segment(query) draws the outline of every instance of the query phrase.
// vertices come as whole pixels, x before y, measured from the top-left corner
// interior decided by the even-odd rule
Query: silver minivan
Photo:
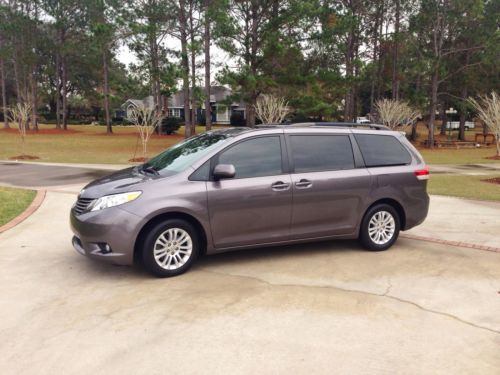
[[[166,150],[142,165],[128,168],[92,182],[83,189],[71,210],[71,226],[74,233],[73,245],[78,252],[93,258],[124,265],[140,262],[153,274],[162,277],[178,275],[188,270],[199,255],[239,249],[331,239],[359,239],[362,245],[369,250],[386,250],[398,239],[399,230],[407,230],[421,223],[427,215],[429,200],[426,190],[429,171],[421,156],[404,135],[381,126],[353,124],[318,124],[232,128],[207,132],[190,138]]]

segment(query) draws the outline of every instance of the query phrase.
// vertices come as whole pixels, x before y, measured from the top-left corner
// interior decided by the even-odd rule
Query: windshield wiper
[[[145,172],[151,173],[158,176],[159,175],[160,175],[158,171],[153,167],[151,166],[147,166],[144,164],[140,170],[140,171]]]

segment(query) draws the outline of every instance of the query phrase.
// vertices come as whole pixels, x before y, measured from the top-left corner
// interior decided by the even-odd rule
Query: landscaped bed
[[[496,175],[484,175],[480,176],[464,175],[439,175],[433,174],[429,180],[428,191],[431,194],[454,196],[475,199],[498,201],[500,201],[500,186],[498,182],[500,180],[500,176]]]
[[[31,203],[35,197],[36,192],[32,190],[21,189],[2,187],[0,187],[0,226],[1,226],[7,223],[23,212]]]

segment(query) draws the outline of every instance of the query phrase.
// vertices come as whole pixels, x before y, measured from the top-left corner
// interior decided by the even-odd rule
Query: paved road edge
[[[26,219],[34,213],[40,206],[43,202],[45,198],[46,194],[46,190],[37,190],[36,196],[31,203],[23,212],[7,223],[1,226],[0,227],[0,234],[14,227]]]

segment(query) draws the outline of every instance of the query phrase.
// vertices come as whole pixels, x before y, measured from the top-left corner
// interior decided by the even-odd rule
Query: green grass
[[[431,194],[454,196],[466,198],[497,201],[500,201],[500,185],[482,181],[483,180],[494,178],[500,178],[500,175],[485,175],[481,176],[459,175],[439,175],[433,174],[429,180],[428,191]]]
[[[432,150],[419,148],[419,150],[427,164],[477,164],[500,163],[499,160],[486,159],[486,157],[495,156],[496,154],[496,148],[487,148],[465,149],[436,149]]]
[[[106,129],[102,126],[95,126],[69,125],[69,133],[55,132],[54,125],[40,125],[41,133],[27,133],[25,153],[38,157],[37,161],[48,162],[122,164],[127,164],[129,159],[142,156],[140,141],[138,144],[137,132],[134,127],[114,127],[114,135],[106,135]],[[21,154],[20,137],[14,128],[8,132],[0,130],[0,158],[5,160]],[[166,136],[153,135],[148,145],[148,153],[150,157],[184,139],[184,129],[180,128],[176,135]],[[197,134],[204,131],[205,127],[196,127]]]
[[[5,224],[17,216],[25,210],[33,200],[37,192],[31,190],[8,188],[4,187],[0,187],[0,226]]]

